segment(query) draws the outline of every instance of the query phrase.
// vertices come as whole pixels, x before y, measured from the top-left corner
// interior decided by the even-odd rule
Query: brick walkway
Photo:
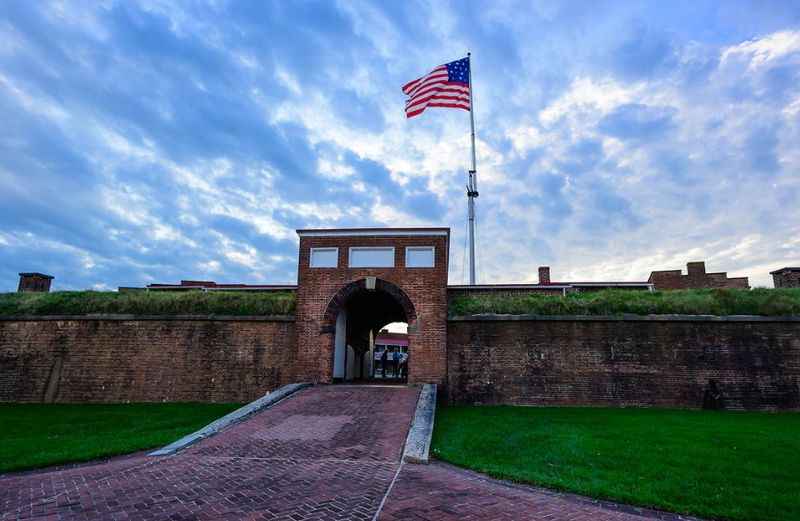
[[[258,415],[174,456],[166,457],[140,456],[62,470],[0,477],[0,519],[75,520],[273,520],[372,519],[398,467],[405,438],[416,404],[419,389],[409,388],[321,386],[305,390]]]
[[[511,484],[442,463],[435,462],[429,465],[404,465],[402,470],[381,512],[379,521],[484,521],[495,520],[512,521],[668,521],[691,520],[695,518],[643,509],[530,487]]]
[[[419,390],[410,388],[321,386],[304,390],[264,412],[172,457],[131,456],[94,464],[0,477],[0,520],[263,520],[372,520],[398,471],[402,449]],[[641,521],[645,518],[583,499],[529,488],[511,486],[442,464],[404,465],[381,511],[381,520],[522,519],[557,521],[602,520]]]

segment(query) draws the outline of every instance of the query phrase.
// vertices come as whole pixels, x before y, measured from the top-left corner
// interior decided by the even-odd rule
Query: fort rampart
[[[232,402],[250,401],[293,379],[295,344],[295,326],[293,317],[262,318],[258,317],[144,317],[140,316],[52,317],[20,317],[0,319],[0,402],[144,402],[167,401]]]
[[[441,375],[448,400],[457,403],[553,405],[638,406],[764,410],[800,410],[800,318],[668,316],[646,318],[489,316],[451,318],[448,322],[446,374]],[[212,402],[244,402],[297,378],[297,342],[293,317],[145,317],[139,316],[53,317],[0,318],[0,401],[43,402],[207,401]]]
[[[608,317],[489,316],[451,318],[448,324],[448,397],[455,403],[551,405],[638,406],[764,410],[800,409],[800,318],[672,316],[633,317],[618,318]]]

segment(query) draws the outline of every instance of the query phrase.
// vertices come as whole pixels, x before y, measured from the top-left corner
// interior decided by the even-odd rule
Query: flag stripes
[[[427,75],[409,82],[401,88],[408,97],[405,104],[407,119],[420,114],[430,107],[455,108],[470,110],[469,62],[467,58],[436,67]]]

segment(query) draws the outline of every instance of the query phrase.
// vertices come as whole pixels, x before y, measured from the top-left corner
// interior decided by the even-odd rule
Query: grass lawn
[[[179,314],[198,315],[293,315],[295,307],[295,296],[293,292],[176,291],[143,291],[125,292],[101,291],[62,291],[46,293],[0,293],[0,315],[12,316],[23,315],[43,315],[124,314],[173,315]]]
[[[88,460],[162,446],[203,426],[237,408],[240,404],[155,403],[151,404],[95,404],[81,405],[59,404],[0,404],[0,472],[6,472]]]
[[[800,288],[787,288],[775,289],[759,288],[752,290],[730,289],[708,289],[661,291],[606,290],[594,292],[570,293],[565,297],[537,294],[517,296],[501,295],[464,296],[453,299],[448,309],[451,316],[487,313],[508,314],[567,315],[611,315],[628,314],[643,315],[654,314],[753,315],[773,316],[800,315]]]
[[[437,411],[432,453],[439,459],[501,478],[681,513],[710,518],[756,521],[797,521],[800,517],[800,413],[751,413],[640,409],[570,408],[501,407],[446,407]]]

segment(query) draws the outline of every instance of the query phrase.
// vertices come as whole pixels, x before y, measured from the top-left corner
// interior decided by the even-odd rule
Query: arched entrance
[[[388,351],[388,364],[380,359],[376,360],[375,345],[376,337],[383,327],[390,323],[406,323],[410,331],[416,327],[417,317],[414,305],[404,291],[394,284],[385,280],[368,277],[347,284],[339,290],[327,305],[323,319],[323,330],[334,331],[331,362],[333,381],[369,380],[377,377],[386,378],[390,373],[393,381],[405,380],[411,372],[412,362],[411,346],[406,344],[400,362],[392,364],[393,348]]]

